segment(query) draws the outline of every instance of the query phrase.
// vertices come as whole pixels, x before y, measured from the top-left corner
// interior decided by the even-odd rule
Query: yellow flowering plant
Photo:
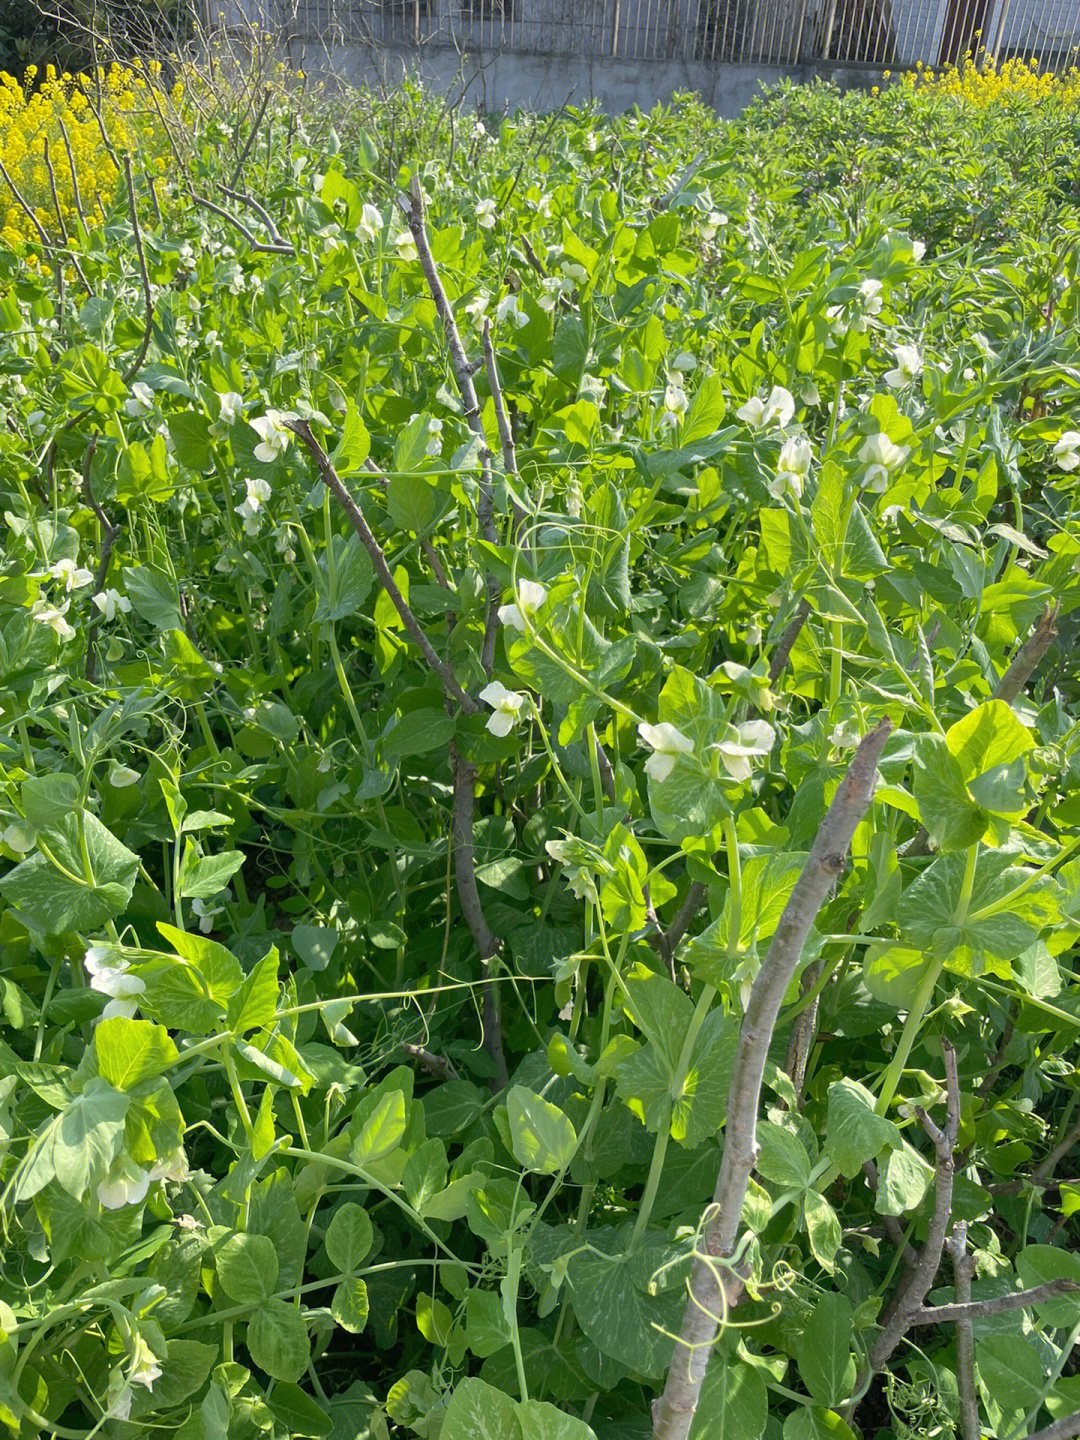
[[[161,92],[152,95],[161,67],[152,63],[143,74],[116,64],[90,75],[73,76],[48,66],[39,85],[37,67],[29,66],[22,83],[8,73],[0,73],[0,227],[0,238],[12,245],[34,236],[36,227],[26,209],[50,237],[60,237],[65,229],[76,227],[80,212],[103,215],[116,188],[121,153],[139,152],[153,169],[165,169],[162,154],[167,140],[157,112],[167,97]]]

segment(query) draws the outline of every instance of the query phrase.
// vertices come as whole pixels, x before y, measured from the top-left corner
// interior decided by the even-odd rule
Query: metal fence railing
[[[1060,71],[1077,62],[1080,55],[1080,0],[292,0],[293,22],[299,32],[335,43],[379,46],[447,46],[466,53],[513,52],[584,57],[792,66],[821,62],[882,68],[948,64],[981,49],[1001,62],[1018,56],[1035,61],[1042,69]]]

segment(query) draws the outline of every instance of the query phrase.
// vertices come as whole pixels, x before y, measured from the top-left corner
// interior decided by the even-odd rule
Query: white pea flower
[[[478,202],[475,213],[477,222],[480,227],[489,230],[494,228],[497,222],[497,208],[495,200],[489,196]]]
[[[926,252],[926,243],[919,240],[913,240],[912,245],[914,262],[918,263],[922,260]]]
[[[200,933],[210,934],[214,927],[214,918],[224,912],[224,906],[211,907],[199,897],[195,897],[191,902],[193,914],[198,918]]]
[[[528,315],[520,310],[517,295],[512,293],[503,297],[497,304],[495,315],[496,321],[510,320],[518,329],[528,324]]]
[[[488,718],[486,726],[490,733],[498,737],[506,737],[522,717],[522,712],[525,702],[525,696],[518,692],[508,690],[499,681],[491,681],[480,693],[480,699],[493,708],[494,713]]]
[[[237,261],[225,268],[222,277],[232,295],[237,295],[243,292],[245,285],[245,277],[242,268]]]
[[[475,321],[481,320],[490,301],[490,293],[481,289],[473,298],[463,306],[463,312]]]
[[[148,414],[154,407],[154,393],[150,386],[141,381],[135,381],[131,386],[131,397],[125,401],[125,412],[132,417],[138,417]]]
[[[195,259],[195,252],[190,242],[186,241],[181,244],[178,254],[178,257],[181,262],[186,265],[194,263]]]
[[[907,448],[895,445],[884,432],[878,432],[865,440],[858,453],[858,459],[868,467],[863,483],[866,488],[876,493],[882,493],[887,489],[892,471],[900,466],[909,453]]]
[[[361,218],[357,225],[356,230],[358,237],[374,243],[378,238],[383,226],[383,218],[379,209],[371,203],[365,203],[362,208]]]
[[[40,600],[31,608],[32,618],[37,621],[50,627],[63,640],[74,638],[76,631],[64,618],[70,602],[66,602],[62,607],[51,606]]]
[[[45,416],[43,411],[36,410],[27,415],[27,423],[32,435],[39,436],[45,433],[45,427],[44,421]]]
[[[537,298],[537,302],[540,308],[547,313],[553,313],[561,294],[561,283],[559,278],[547,276],[541,280],[541,292]]]
[[[791,436],[785,442],[779,454],[776,476],[768,483],[769,492],[778,499],[789,493],[796,499],[800,498],[805,480],[809,473],[813,458],[813,448],[805,437]]]
[[[97,1187],[97,1199],[107,1209],[116,1210],[130,1204],[139,1204],[144,1200],[148,1190],[150,1179],[149,1174],[138,1166],[126,1155],[122,1155],[112,1165],[106,1178]]]
[[[504,625],[521,631],[525,631],[524,617],[533,615],[544,603],[547,593],[546,587],[541,583],[525,579],[519,582],[517,588],[517,603],[500,606],[497,612],[499,621]]]
[[[585,138],[585,148],[587,152],[591,154],[595,153],[598,147],[598,138],[595,132],[590,131]]]
[[[90,987],[96,991],[111,997],[102,1014],[102,1018],[112,1018],[116,1016],[133,1017],[138,1007],[137,997],[145,992],[145,983],[139,978],[129,974],[130,962],[123,957],[100,947],[92,947],[85,952],[84,965],[90,977]]]
[[[645,773],[658,784],[662,783],[670,776],[679,755],[693,753],[694,745],[692,740],[668,722],[661,722],[654,726],[646,723],[639,724],[638,731],[640,739],[652,748],[653,752],[645,762]]]
[[[660,424],[664,426],[670,426],[678,424],[689,408],[689,401],[683,388],[681,378],[666,385],[663,408]]]
[[[832,337],[841,338],[847,334],[850,326],[845,314],[845,308],[841,303],[826,308],[826,317]]]
[[[805,382],[800,389],[799,397],[802,403],[807,406],[818,406],[821,402],[820,393],[815,383],[811,382]]]
[[[970,337],[972,342],[983,358],[987,360],[994,360],[998,358],[997,352],[991,346],[986,336],[981,332],[974,332]]]
[[[762,627],[756,623],[751,623],[747,628],[745,638],[746,643],[749,648],[755,648],[761,644],[763,636]]]
[[[559,264],[562,276],[570,281],[579,285],[587,282],[589,277],[588,272],[584,266],[574,262],[564,261]]]
[[[793,396],[785,387],[778,386],[773,388],[766,400],[762,401],[759,397],[753,397],[735,412],[737,417],[755,428],[785,428],[793,419],[795,406]]]
[[[425,448],[426,455],[430,457],[437,457],[441,455],[442,447],[441,434],[443,427],[443,422],[436,418],[430,418],[427,425],[428,433],[430,437]]]
[[[397,251],[399,258],[406,261],[411,261],[419,258],[413,234],[410,230],[405,229],[392,236],[390,242]]]
[[[152,1390],[153,1383],[162,1375],[162,1369],[155,1356],[143,1338],[139,1336],[135,1341],[132,1365],[128,1373],[129,1383],[143,1385],[148,1390]]]
[[[884,284],[879,280],[871,278],[860,282],[859,289],[863,312],[867,315],[877,315],[881,311],[883,304],[881,293]]]
[[[689,352],[684,351],[679,353],[671,363],[671,368],[679,372],[688,373],[694,370],[698,364],[695,356]]]
[[[963,368],[962,375],[963,379],[968,382],[973,382],[976,378],[976,372],[971,366]]]
[[[720,229],[729,223],[727,215],[722,212],[713,210],[709,212],[706,221],[701,230],[702,238],[707,241],[711,241]]]
[[[914,382],[923,370],[923,360],[919,351],[915,346],[901,345],[895,348],[894,353],[897,363],[896,368],[885,373],[884,379],[891,388],[901,388]]]
[[[141,777],[137,770],[114,763],[108,774],[108,784],[115,788],[127,788],[137,783]]]
[[[775,742],[775,732],[772,726],[762,721],[753,721],[729,726],[727,738],[716,745],[721,764],[731,778],[739,782],[747,781],[752,774],[751,760],[756,757],[764,757],[770,753]]]
[[[201,1231],[205,1228],[204,1224],[195,1217],[189,1214],[184,1214],[174,1217],[174,1222],[178,1228],[188,1232],[197,1232]]]
[[[86,568],[77,566],[76,562],[67,558],[63,558],[49,567],[48,573],[53,579],[63,580],[66,593],[74,589],[81,588],[93,582],[93,572]]]
[[[92,601],[107,622],[111,622],[118,612],[123,613],[131,613],[132,605],[129,599],[114,588],[109,588],[93,596]]]
[[[860,741],[860,736],[857,724],[853,721],[837,723],[831,732],[829,738],[830,745],[838,749],[845,750],[857,747]]]
[[[241,505],[234,507],[235,512],[241,517],[245,534],[252,536],[257,535],[261,527],[263,508],[271,496],[271,489],[268,483],[260,478],[249,478],[245,481],[246,496]]]
[[[478,140],[488,137],[488,130],[482,121],[478,117],[474,122],[472,132],[472,138]]]
[[[250,423],[252,427],[260,437],[260,444],[255,447],[254,457],[264,463],[271,463],[284,453],[292,438],[292,433],[287,427],[286,422],[298,418],[291,412],[283,412],[273,409],[268,409],[264,416],[253,419]]]
[[[1080,432],[1071,430],[1063,433],[1054,446],[1053,454],[1058,468],[1064,471],[1073,471],[1080,465]]]
[[[224,425],[231,425],[242,416],[243,406],[243,397],[239,394],[231,391],[218,393],[219,409],[219,420]]]
[[[190,1171],[183,1148],[179,1148],[170,1155],[157,1161],[149,1172],[150,1181],[166,1181],[173,1184],[183,1184],[190,1178]]]

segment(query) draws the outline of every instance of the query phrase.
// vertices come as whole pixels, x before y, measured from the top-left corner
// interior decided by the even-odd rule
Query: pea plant
[[[157,109],[169,175],[118,149],[112,205],[0,252],[0,478],[7,528],[0,579],[0,1216],[0,1421],[14,1437],[318,1440],[829,1440],[1080,1435],[1080,1260],[1076,1259],[1080,892],[1080,687],[1072,658],[1080,596],[1080,220],[1075,189],[1049,165],[1077,124],[1053,93],[981,105],[907,86],[873,97],[781,88],[729,125],[685,97],[657,112],[473,120],[408,87],[384,111],[282,88],[234,111],[186,83],[187,124]],[[1001,170],[973,217],[964,164]],[[911,155],[912,125],[939,137]]]

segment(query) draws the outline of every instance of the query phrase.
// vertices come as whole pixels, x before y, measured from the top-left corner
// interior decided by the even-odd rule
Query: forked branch
[[[832,886],[843,872],[851,839],[872,798],[878,762],[892,727],[886,718],[862,741],[817,833],[804,866],[781,917],[747,1003],[731,1073],[722,1164],[712,1204],[702,1229],[700,1252],[692,1269],[686,1310],[663,1395],[654,1404],[654,1440],[686,1440],[694,1418],[713,1343],[726,1311],[739,1302],[744,1282],[733,1261],[749,1179],[758,1155],[756,1129],[764,1072],[773,1035],[786,990],[794,977],[810,928]]]

